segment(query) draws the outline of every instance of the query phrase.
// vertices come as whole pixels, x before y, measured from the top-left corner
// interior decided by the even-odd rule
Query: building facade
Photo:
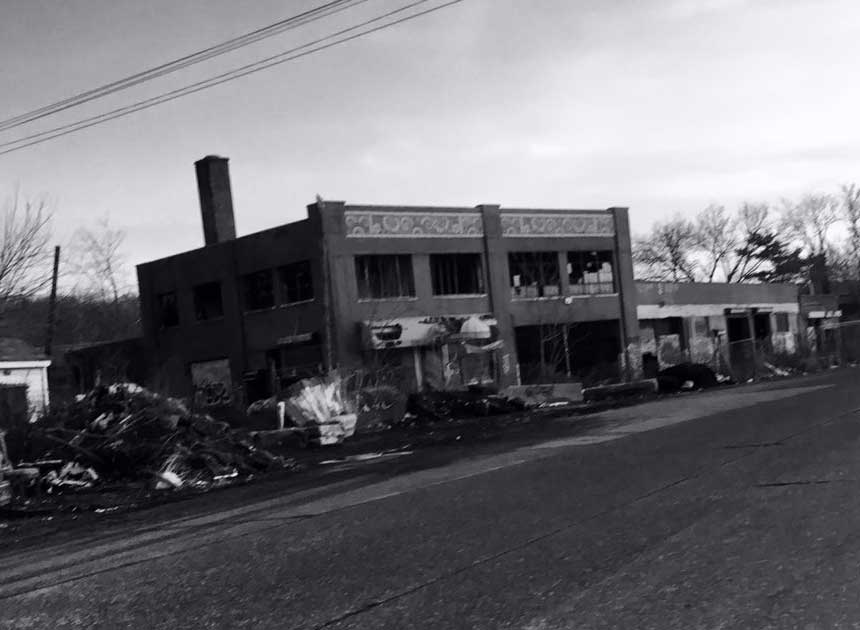
[[[196,163],[206,246],[137,267],[146,349],[166,389],[210,405],[252,400],[269,394],[297,378],[335,367],[397,372],[403,388],[458,388],[480,383],[498,386],[570,378],[634,377],[639,369],[638,328],[627,209],[561,210],[503,208],[493,204],[473,207],[404,207],[357,205],[320,200],[308,207],[306,219],[236,238],[226,158],[210,156]]]

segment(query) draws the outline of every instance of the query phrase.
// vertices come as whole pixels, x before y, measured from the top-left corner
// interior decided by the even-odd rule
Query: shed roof
[[[0,337],[0,362],[36,361],[45,360],[48,358],[41,350],[37,349],[25,341],[21,339],[10,337]]]

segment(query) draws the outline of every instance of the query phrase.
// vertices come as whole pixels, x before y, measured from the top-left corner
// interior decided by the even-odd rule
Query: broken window
[[[511,252],[509,256],[510,283],[513,298],[522,298],[553,297],[560,294],[560,278],[557,252]]]
[[[310,261],[300,261],[302,262],[293,263],[279,268],[278,273],[280,285],[282,303],[288,304],[313,300],[314,296],[310,265]]]
[[[275,303],[274,297],[273,276],[271,270],[263,270],[243,276],[242,281],[244,292],[244,304],[245,310],[251,311],[265,309],[274,307]]]
[[[481,255],[477,253],[459,253],[457,254],[431,254],[430,259],[433,291],[434,295],[481,294],[485,293]]]
[[[789,332],[790,329],[789,324],[789,318],[788,313],[775,313],[775,324],[777,332]]]
[[[157,297],[158,321],[161,328],[175,327],[179,325],[179,317],[176,292],[172,291],[158,294]]]
[[[613,256],[612,251],[573,251],[567,253],[567,269],[569,280],[569,294],[576,295],[607,294],[616,292],[613,269]]]
[[[193,287],[193,294],[196,320],[202,321],[220,318],[224,316],[221,288],[221,282],[211,282],[199,285]]]
[[[415,297],[415,291],[411,255],[364,255],[355,257],[356,278],[358,289],[358,295],[360,299],[380,299],[402,297]]]

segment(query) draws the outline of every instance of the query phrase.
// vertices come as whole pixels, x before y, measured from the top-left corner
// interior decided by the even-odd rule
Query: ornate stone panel
[[[578,237],[591,236],[610,237],[614,235],[614,227],[612,215],[577,213],[502,213],[501,218],[502,235],[506,237],[533,237],[537,236],[556,237]]]
[[[442,213],[399,211],[345,211],[346,234],[347,238],[392,238],[483,237],[483,224],[481,214],[473,212],[453,213]]]

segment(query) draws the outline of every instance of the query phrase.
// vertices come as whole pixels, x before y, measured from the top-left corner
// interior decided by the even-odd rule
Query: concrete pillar
[[[483,204],[476,207],[482,214],[484,233],[484,254],[486,266],[488,295],[491,310],[497,321],[500,338],[503,340],[503,347],[499,352],[500,370],[499,386],[503,388],[518,383],[518,358],[516,354],[515,338],[510,310],[511,293],[509,283],[507,253],[501,230],[501,206],[490,204]]]
[[[609,209],[613,216],[615,236],[616,274],[622,335],[622,355],[624,363],[624,379],[634,380],[642,377],[641,349],[637,313],[637,296],[633,270],[631,235],[629,224],[629,210],[625,207],[614,207]]]

